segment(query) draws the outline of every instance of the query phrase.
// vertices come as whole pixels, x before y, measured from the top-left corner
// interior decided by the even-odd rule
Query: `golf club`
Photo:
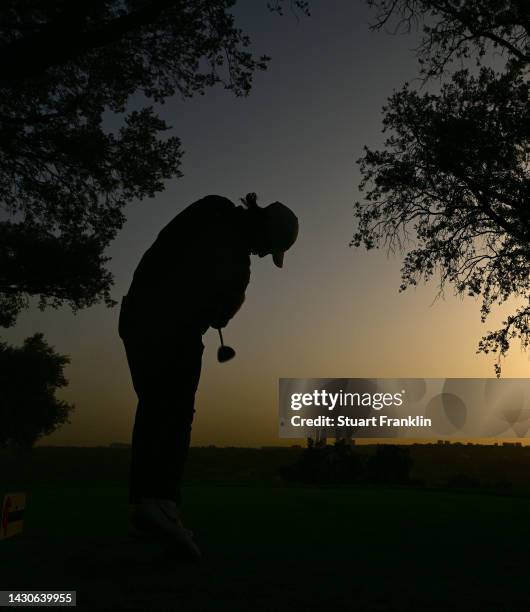
[[[220,327],[218,329],[221,345],[218,350],[217,356],[218,362],[223,363],[230,360],[235,356],[236,352],[232,347],[224,345],[222,333]]]

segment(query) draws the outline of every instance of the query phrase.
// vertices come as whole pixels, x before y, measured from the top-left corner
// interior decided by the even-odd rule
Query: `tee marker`
[[[14,493],[5,495],[2,506],[2,511],[0,519],[0,540],[8,538],[21,533],[23,529],[23,520],[26,497],[25,493]]]

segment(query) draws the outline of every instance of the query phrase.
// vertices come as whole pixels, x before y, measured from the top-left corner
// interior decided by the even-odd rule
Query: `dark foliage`
[[[410,450],[404,446],[390,445],[378,445],[375,454],[370,456],[367,462],[365,474],[365,479],[369,482],[385,484],[407,484],[410,480],[410,473],[413,462],[410,454]]]
[[[49,434],[68,421],[68,417],[74,406],[56,398],[55,392],[68,384],[63,372],[65,365],[69,363],[69,357],[57,353],[44,341],[41,333],[25,339],[22,347],[14,347],[0,342],[0,430],[0,448],[29,448],[41,437]]]
[[[356,451],[355,447],[342,440],[336,441],[334,445],[316,444],[309,438],[307,447],[292,465],[284,466],[281,470],[281,475],[285,480],[310,484],[350,484],[362,482],[369,483],[402,484],[409,482],[412,465],[409,449],[402,447],[390,445],[378,445],[374,455],[364,455]]]
[[[186,97],[204,93],[207,88],[219,83],[240,97],[249,94],[254,73],[267,67],[268,56],[255,57],[249,50],[250,38],[237,27],[230,11],[236,0],[99,0],[95,2],[7,0],[0,6],[0,49],[5,60],[0,67],[0,206],[4,215],[0,227],[0,326],[13,325],[20,310],[27,305],[29,296],[38,296],[40,308],[67,303],[75,310],[103,300],[108,306],[115,304],[109,292],[113,281],[103,252],[124,224],[123,207],[132,200],[148,198],[163,190],[166,180],[180,175],[181,151],[179,138],[167,134],[169,128],[152,106],[176,94]],[[286,2],[294,11],[307,12],[306,2]],[[281,9],[284,1],[273,3],[271,10]]]

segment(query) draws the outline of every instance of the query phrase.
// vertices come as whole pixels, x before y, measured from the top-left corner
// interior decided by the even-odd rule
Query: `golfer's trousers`
[[[181,503],[181,480],[190,442],[195,396],[200,376],[203,348],[201,330],[188,329],[175,340],[168,338],[147,338],[120,331],[125,348],[133,384],[138,400],[132,438],[129,498],[131,503],[138,503],[141,498],[162,498]]]

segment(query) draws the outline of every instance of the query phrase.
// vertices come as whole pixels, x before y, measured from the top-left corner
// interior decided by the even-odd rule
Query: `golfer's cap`
[[[265,215],[272,247],[272,255],[275,265],[280,268],[283,266],[284,253],[293,245],[297,238],[299,225],[297,217],[290,208],[279,202],[274,202],[263,209]]]

